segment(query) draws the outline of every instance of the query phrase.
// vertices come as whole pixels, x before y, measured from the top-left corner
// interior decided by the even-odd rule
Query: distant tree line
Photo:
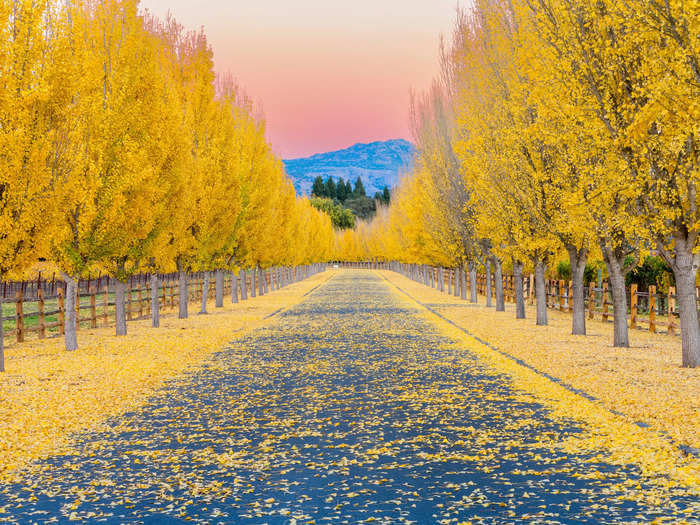
[[[360,177],[355,180],[354,188],[350,181],[339,177],[336,182],[331,175],[325,180],[321,176],[317,176],[314,180],[312,187],[312,198],[311,202],[316,208],[329,214],[335,227],[341,229],[354,228],[354,218],[369,219],[375,215],[378,203],[385,206],[389,204],[391,199],[391,191],[386,185],[382,192],[376,192],[373,198],[368,197],[363,183]],[[347,216],[341,210],[349,210],[353,216],[352,225],[348,223]]]

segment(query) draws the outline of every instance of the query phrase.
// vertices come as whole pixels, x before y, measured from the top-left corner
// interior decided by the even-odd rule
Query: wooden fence
[[[54,278],[48,280],[40,278],[30,281],[10,281],[2,283],[2,296],[0,300],[0,320],[3,324],[5,338],[13,337],[19,344],[31,336],[41,339],[65,334],[65,302],[66,287],[62,280]],[[115,302],[114,298],[115,280],[105,275],[94,278],[80,279],[77,286],[76,325],[79,330],[115,324]],[[237,298],[246,299],[242,294],[241,279],[245,279],[247,296],[252,297],[306,278],[326,266],[320,265],[291,267],[276,267],[255,271],[255,278],[251,270],[240,271],[237,276]],[[148,318],[151,314],[151,274],[139,274],[128,279],[125,299],[126,319],[130,321]],[[159,298],[158,305],[161,310],[172,310],[179,307],[179,273],[158,274]],[[201,302],[204,291],[205,272],[187,273],[188,303]],[[233,292],[233,280],[231,271],[225,271],[222,294],[230,300]],[[214,300],[216,295],[215,272],[209,272],[211,276],[207,299]]]
[[[648,290],[640,291],[638,285],[634,284],[626,288],[629,326],[636,329],[641,329],[656,333],[678,334],[678,313],[675,287],[669,287],[668,292],[659,292],[655,286],[650,286]],[[345,268],[376,269],[385,269],[398,272],[424,284],[456,296],[463,296],[462,289],[464,285],[467,299],[470,294],[470,286],[469,273],[459,269],[390,262],[354,262],[352,263],[335,263]],[[607,281],[603,281],[601,287],[589,282],[585,295],[585,305],[588,318],[612,322],[613,318],[611,290]],[[548,308],[569,313],[573,312],[572,294],[573,282],[563,280],[547,280],[545,284]],[[535,301],[535,282],[534,275],[523,276],[523,292],[526,303],[532,305]],[[503,274],[504,301],[515,303],[515,277],[511,274]],[[487,292],[487,278],[485,274],[477,274],[477,294],[484,296]],[[496,296],[495,275],[491,273],[491,297],[495,300]],[[700,289],[696,289],[696,298],[700,296]]]

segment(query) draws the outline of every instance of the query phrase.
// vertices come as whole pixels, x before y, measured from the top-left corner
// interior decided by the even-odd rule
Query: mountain
[[[331,175],[337,181],[338,177],[351,181],[353,185],[358,176],[362,179],[367,195],[372,196],[376,192],[382,190],[384,186],[395,187],[399,179],[399,175],[411,169],[415,148],[410,142],[400,139],[365,144],[359,143],[342,150],[318,154],[305,158],[285,160],[284,164],[298,194],[309,194],[315,177],[321,175],[325,181]]]

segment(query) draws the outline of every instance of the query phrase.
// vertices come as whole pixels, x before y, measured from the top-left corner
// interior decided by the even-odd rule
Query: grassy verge
[[[210,355],[237,337],[268,322],[266,317],[300,302],[306,293],[332,276],[333,272],[325,272],[267,295],[236,304],[227,299],[224,308],[216,309],[210,301],[209,315],[199,316],[193,307],[189,319],[179,320],[174,312],[163,315],[160,329],[151,328],[149,319],[128,323],[128,336],[118,338],[113,335],[113,327],[81,330],[78,334],[80,350],[68,353],[63,350],[61,339],[36,340],[15,346],[6,352],[6,372],[0,376],[0,482],[12,479],[32,460],[60,452],[69,444],[71,433],[99,428],[107,419],[137,407],[167,380],[201,364]]]

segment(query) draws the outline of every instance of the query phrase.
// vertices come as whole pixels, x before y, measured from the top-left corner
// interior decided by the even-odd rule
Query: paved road
[[[45,523],[79,518],[112,523],[249,523],[253,524],[358,523],[592,523],[647,522],[657,516],[681,513],[693,497],[680,491],[658,506],[648,506],[621,498],[620,483],[639,478],[635,467],[617,468],[556,450],[555,443],[581,429],[552,420],[546,408],[515,395],[508,378],[484,367],[467,349],[456,347],[402,302],[379,275],[361,270],[340,273],[265,328],[257,330],[216,355],[209,365],[171,384],[139,411],[129,414],[108,432],[79,436],[76,454],[46,460],[32,477],[33,488],[8,486],[0,492],[0,501],[11,521]]]

